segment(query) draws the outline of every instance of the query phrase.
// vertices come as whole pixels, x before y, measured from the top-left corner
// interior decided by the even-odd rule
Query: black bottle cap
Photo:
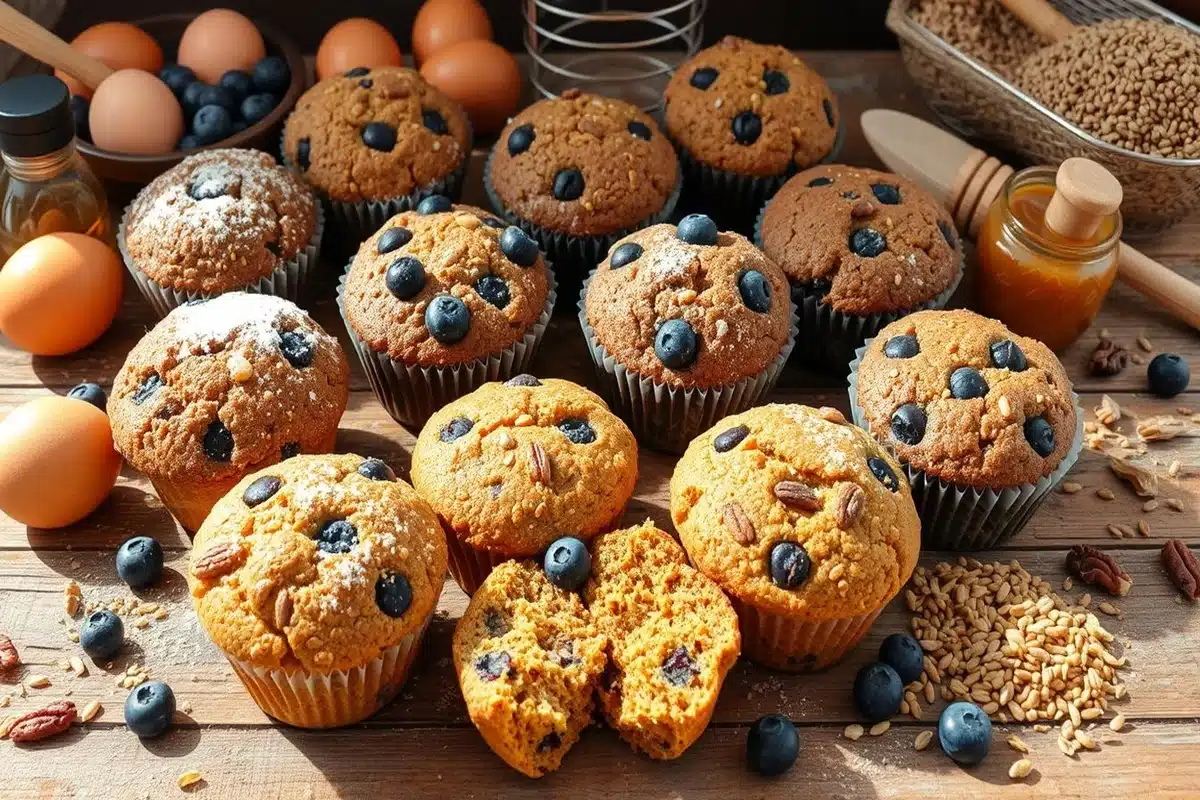
[[[15,157],[35,157],[53,152],[67,145],[74,138],[74,125],[69,106],[69,92],[66,84],[54,76],[38,74],[14,78],[0,84],[0,150]]]

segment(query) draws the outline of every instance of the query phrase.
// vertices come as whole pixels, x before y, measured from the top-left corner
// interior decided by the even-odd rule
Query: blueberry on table
[[[567,591],[573,591],[582,586],[590,573],[591,565],[591,557],[584,542],[574,537],[563,537],[552,543],[546,552],[543,561],[544,572],[548,580],[556,586]]]
[[[948,756],[959,764],[968,765],[978,764],[987,756],[993,736],[993,727],[988,715],[975,704],[967,702],[955,702],[947,707],[940,716],[938,726],[938,736],[943,750]]]
[[[1149,388],[1155,395],[1165,398],[1171,398],[1186,390],[1190,381],[1190,370],[1188,362],[1179,355],[1165,353],[1157,356],[1150,362],[1147,372]]]
[[[94,660],[101,661],[111,660],[119,653],[124,641],[123,623],[119,616],[105,608],[91,613],[84,618],[79,630],[80,644],[85,653]]]
[[[695,245],[705,245],[709,246],[717,244],[719,232],[715,223],[711,218],[702,214],[689,214],[680,221],[677,228],[677,237],[684,242]]]
[[[859,712],[872,724],[888,719],[898,713],[903,696],[904,685],[897,671],[889,665],[881,662],[877,662],[863,666],[856,675],[853,690],[855,704]]]
[[[163,551],[160,544],[154,538],[147,536],[138,536],[126,540],[119,548],[116,554],[116,570],[119,578],[132,587],[139,588],[151,585],[158,581],[162,574],[164,561]]]
[[[150,681],[135,688],[126,699],[124,706],[125,721],[129,730],[141,738],[149,738],[158,736],[164,733],[171,727],[176,707],[175,695],[168,685],[160,681]]]
[[[239,109],[242,119],[248,125],[253,125],[268,117],[277,105],[279,101],[277,96],[269,93],[250,94],[242,100]]]
[[[107,396],[104,390],[98,385],[94,383],[81,383],[70,390],[67,395],[69,398],[78,399],[88,403],[102,411],[106,411]]]
[[[763,716],[754,722],[749,731],[747,739],[747,759],[751,768],[763,776],[777,776],[787,771],[797,759],[799,746],[798,729],[787,717],[773,714]]]
[[[880,661],[892,667],[898,674],[902,682],[906,685],[919,679],[924,670],[923,651],[917,640],[907,634],[897,633],[888,636],[881,645],[879,653]]]
[[[268,92],[279,95],[284,94],[289,88],[291,81],[291,72],[286,60],[278,56],[267,56],[254,65],[251,75],[252,80],[256,88],[261,92]]]
[[[235,69],[224,72],[217,85],[231,96],[235,104],[239,103],[254,92],[254,86],[251,76],[244,71]]]
[[[197,81],[197,77],[191,69],[179,64],[170,64],[165,66],[159,71],[158,76],[178,98],[189,86]]]
[[[203,145],[213,144],[229,137],[232,133],[232,117],[227,109],[219,105],[209,104],[202,107],[198,110],[193,118],[192,129],[192,135]]]

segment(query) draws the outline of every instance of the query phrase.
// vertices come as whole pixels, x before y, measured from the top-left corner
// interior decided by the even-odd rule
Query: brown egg
[[[123,265],[115,252],[100,241],[79,233],[56,233],[30,240],[14,253],[0,271],[0,330],[18,347],[36,355],[53,356],[69,354],[89,345],[107,330],[119,309],[124,285]]]
[[[114,70],[127,69],[139,69],[156,74],[164,65],[164,55],[161,47],[149,34],[132,24],[121,22],[106,22],[89,27],[72,40],[71,45],[76,49],[103,62]],[[92,97],[92,90],[60,70],[56,70],[54,74],[66,83],[71,93],[88,98]]]
[[[396,40],[386,28],[373,20],[365,18],[350,18],[337,23],[327,31],[320,44],[316,56],[315,69],[318,80],[345,72],[357,67],[402,66],[402,53]]]
[[[89,124],[93,141],[97,147],[121,153],[151,155],[172,152],[184,131],[183,112],[177,100],[169,88],[154,75],[140,70],[129,69],[115,72],[103,81],[94,94],[89,111]]]
[[[261,34],[251,20],[236,11],[221,8],[207,11],[196,17],[186,28],[180,41],[177,60],[181,64],[190,68],[201,80],[216,85],[224,73],[230,70],[251,71],[254,65],[267,54]]]
[[[515,58],[502,47],[488,40],[470,40],[460,42],[438,52],[422,65],[420,71],[423,78],[462,105],[466,111],[477,134],[489,134],[500,130],[508,119],[517,109],[521,99],[522,77]]]
[[[441,50],[463,41],[482,39],[491,40],[493,33],[490,20],[484,8],[475,0],[426,0],[419,10],[413,23],[412,36],[413,53],[417,63],[421,64]]]
[[[105,413],[86,401],[56,396],[47,396],[30,401],[13,410],[0,424],[0,510],[22,524],[38,528],[61,528],[79,521],[96,509],[110,493],[121,469],[122,459],[114,448],[109,421]]]

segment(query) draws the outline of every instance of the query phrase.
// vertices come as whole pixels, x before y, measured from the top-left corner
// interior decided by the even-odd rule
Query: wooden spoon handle
[[[1068,18],[1044,0],[998,0],[1002,5],[1026,25],[1044,38],[1052,42],[1057,42],[1072,32],[1075,26]]]
[[[1118,276],[1122,281],[1141,294],[1159,304],[1174,316],[1200,330],[1200,287],[1182,276],[1130,246],[1122,242],[1118,254]]]
[[[0,39],[30,56],[70,75],[93,90],[114,71],[102,62],[78,51],[54,34],[22,14],[6,3],[0,2]]]

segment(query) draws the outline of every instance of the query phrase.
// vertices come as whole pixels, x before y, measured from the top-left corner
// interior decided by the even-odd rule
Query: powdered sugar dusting
[[[213,343],[224,343],[235,337],[264,352],[278,351],[280,340],[280,321],[287,320],[297,323],[304,321],[307,315],[289,301],[274,296],[246,293],[228,293],[202,303],[180,306],[167,317],[174,325],[177,336],[187,349],[210,352]]]
[[[686,275],[689,269],[697,259],[695,247],[687,244],[679,239],[674,233],[674,227],[665,226],[658,234],[655,242],[648,242],[646,249],[649,263],[645,267],[657,281]]]

